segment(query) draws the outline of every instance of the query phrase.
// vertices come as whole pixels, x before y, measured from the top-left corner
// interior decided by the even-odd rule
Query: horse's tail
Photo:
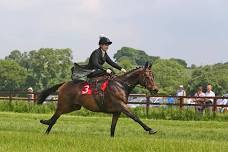
[[[64,83],[57,84],[53,86],[50,88],[43,90],[38,97],[37,104],[42,104],[49,95],[54,92],[61,86],[66,82],[62,82]]]

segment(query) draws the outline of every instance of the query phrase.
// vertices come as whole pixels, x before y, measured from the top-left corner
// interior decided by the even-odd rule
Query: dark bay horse
[[[81,92],[82,86],[80,82],[76,83],[71,81],[64,83],[58,84],[46,90],[42,91],[38,99],[38,104],[42,104],[45,100],[48,95],[58,90],[58,101],[56,110],[53,116],[48,120],[39,120],[43,124],[48,125],[46,132],[48,134],[53,126],[61,115],[67,113],[77,110],[80,110],[82,106],[91,111],[96,112],[101,112],[108,113],[112,114],[111,132],[111,136],[114,137],[115,128],[119,117],[121,113],[123,113],[141,125],[144,129],[146,131],[150,134],[156,133],[156,131],[145,124],[135,115],[131,112],[127,104],[128,102],[128,97],[133,88],[138,84],[144,87],[148,90],[153,94],[157,93],[158,89],[154,81],[154,76],[151,69],[151,63],[149,66],[148,61],[144,67],[137,68],[126,73],[109,80],[106,90],[104,91],[103,102],[103,108],[100,107],[98,103],[95,99],[93,95],[82,94]],[[100,103],[103,101],[99,101]]]

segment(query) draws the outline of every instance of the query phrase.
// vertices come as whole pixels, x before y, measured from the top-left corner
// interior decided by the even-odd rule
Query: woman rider
[[[93,51],[91,55],[90,54],[89,62],[87,66],[88,69],[92,69],[94,71],[87,76],[89,78],[90,78],[98,76],[104,75],[104,73],[106,73],[110,74],[112,71],[110,69],[106,69],[106,70],[101,66],[106,62],[111,66],[119,70],[120,70],[125,73],[127,71],[124,68],[120,67],[117,63],[113,62],[109,56],[108,57],[107,51],[109,47],[112,43],[107,37],[103,36],[101,36],[99,42],[99,48]]]

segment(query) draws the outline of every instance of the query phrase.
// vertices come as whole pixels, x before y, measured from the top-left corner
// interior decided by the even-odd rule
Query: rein
[[[129,88],[133,88],[137,87],[140,88],[147,89],[145,86],[147,86],[148,82],[146,81],[147,77],[144,75],[143,74],[143,79],[139,81],[143,82],[141,83],[146,85],[144,86],[141,86],[137,84],[136,85],[126,82],[118,78],[114,79],[117,81],[123,84]]]
[[[120,79],[114,79],[117,81],[122,83],[130,88],[132,88],[136,86],[127,82],[125,82]]]
[[[116,78],[115,80],[125,85],[130,88],[135,88],[136,87],[146,89],[146,87],[142,86],[137,85],[139,84],[136,85],[126,82],[120,79]],[[147,82],[144,80],[147,78],[144,78],[143,82]]]

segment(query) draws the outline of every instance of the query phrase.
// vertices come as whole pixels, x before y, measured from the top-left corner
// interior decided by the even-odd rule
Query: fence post
[[[214,98],[213,101],[213,116],[216,116],[217,106],[217,99]]]
[[[34,94],[33,99],[34,105],[37,101],[37,93],[33,92],[33,96]]]
[[[12,90],[10,90],[9,95],[9,101],[11,105],[12,99]]]
[[[148,119],[149,113],[149,107],[150,103],[149,105],[150,100],[150,96],[148,95],[146,95],[146,116]]]
[[[181,111],[183,108],[183,103],[184,99],[181,95],[180,100],[180,102],[179,105]]]

